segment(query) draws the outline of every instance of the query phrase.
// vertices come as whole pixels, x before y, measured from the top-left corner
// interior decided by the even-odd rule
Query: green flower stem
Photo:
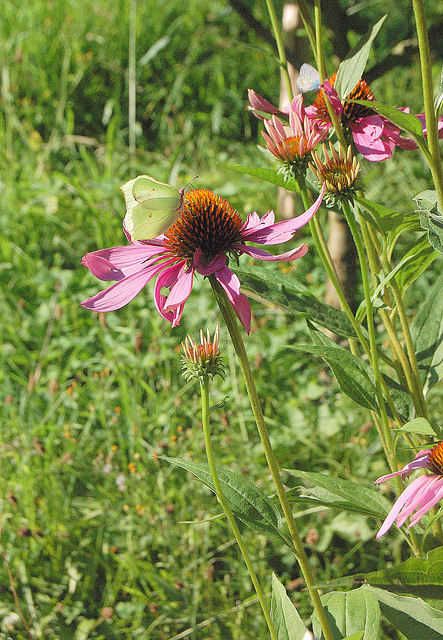
[[[366,307],[366,313],[370,346],[370,357],[375,379],[376,395],[379,407],[381,422],[381,426],[387,446],[386,452],[388,461],[393,472],[397,470],[397,464],[391,431],[388,422],[383,394],[383,386],[378,357],[375,334],[375,329],[373,313],[373,306],[371,298],[366,256],[361,236],[353,213],[348,202],[344,199],[342,202],[342,209],[347,221],[355,243],[359,260],[363,287]]]
[[[314,27],[311,18],[309,10],[304,0],[298,0],[297,4],[301,18],[307,34],[310,44],[312,50],[316,59],[316,63],[318,67],[318,65],[316,44]]]
[[[321,81],[322,83],[327,77],[327,72],[325,64],[323,44],[322,43],[322,31],[321,8],[321,0],[315,0],[314,7],[315,42],[315,47],[314,51],[317,65]],[[323,90],[323,96],[327,110],[338,139],[344,148],[348,146],[345,139],[342,127],[340,116],[336,114],[331,103],[329,98]]]
[[[396,280],[395,276],[389,280],[389,286],[394,296],[395,308],[398,314],[406,347],[407,356],[409,360],[410,369],[414,380],[411,389],[412,396],[418,404],[417,411],[419,416],[426,418],[428,417],[426,400],[424,396],[423,387],[421,379],[415,350],[410,332],[409,323],[403,303],[403,299]],[[387,256],[382,253],[381,256],[383,267],[388,274],[392,271],[392,266]]]
[[[202,418],[204,439],[208,464],[218,500],[222,507],[232,531],[235,537],[250,575],[267,623],[269,629],[271,640],[279,640],[273,624],[268,606],[263,592],[250,559],[249,554],[227,500],[224,495],[221,484],[218,477],[211,441],[209,423],[209,378],[205,377],[200,383],[202,404]]]
[[[273,2],[273,0],[266,0],[266,2],[277,46],[279,57],[279,62],[285,81],[289,101],[292,102],[293,94],[291,82],[288,70],[288,66],[283,41],[281,35],[281,30],[277,18]]]
[[[315,586],[315,582],[311,570],[285,490],[280,475],[280,469],[274,454],[267,430],[258,395],[239,326],[233,309],[224,290],[218,282],[212,273],[209,280],[232,340],[233,345],[239,360],[251,406],[261,440],[268,465],[281,506],[284,514],[291,538],[294,551],[311,597],[325,640],[334,640],[325,612],[321,602],[319,593]]]
[[[331,256],[318,219],[316,214],[311,219],[309,223],[310,230],[318,253],[323,263],[328,276],[332,283],[339,299],[340,305],[343,312],[347,315],[362,346],[365,352],[369,354],[369,345],[362,331],[361,325],[356,319],[347,301],[342,288]],[[307,191],[305,178],[298,178],[298,184],[305,209],[312,205]]]
[[[402,368],[414,405],[417,415],[422,415],[424,402],[423,393],[421,382],[417,385],[417,380],[412,369],[411,364],[399,340],[394,326],[389,315],[385,310],[381,309],[380,314],[391,341],[391,344],[397,356]],[[367,251],[368,259],[372,273],[375,274],[379,272],[378,266],[374,252],[374,244],[366,221],[361,217],[360,224],[365,244]],[[390,264],[388,273],[392,270]]]
[[[426,122],[428,147],[432,160],[430,167],[435,185],[441,212],[443,212],[443,172],[439,148],[439,143],[437,125],[438,127],[437,118],[434,107],[434,101],[432,81],[432,67],[424,4],[423,0],[412,0],[415,17],[419,48],[421,71]]]

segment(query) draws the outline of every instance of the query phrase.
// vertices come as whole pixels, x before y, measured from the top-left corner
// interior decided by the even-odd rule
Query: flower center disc
[[[434,473],[438,475],[443,475],[443,442],[438,442],[433,448],[429,456],[429,462],[430,470]]]
[[[360,79],[352,91],[342,100],[343,106],[341,117],[342,124],[346,125],[349,122],[357,122],[360,118],[374,115],[375,111],[368,107],[347,101],[356,99],[360,100],[375,101],[375,97],[365,80]],[[319,89],[313,105],[317,108],[318,118],[330,122],[329,114],[325,102],[323,89]],[[334,85],[337,73],[335,73],[329,80],[334,87]]]
[[[177,221],[165,235],[165,244],[174,255],[183,259],[192,260],[196,250],[200,249],[205,257],[209,261],[219,254],[228,252],[233,249],[236,244],[242,243],[241,232],[243,221],[239,215],[226,200],[206,189],[198,189],[185,193],[184,198],[184,210]]]

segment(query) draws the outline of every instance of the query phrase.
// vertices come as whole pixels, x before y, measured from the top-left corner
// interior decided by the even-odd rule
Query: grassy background
[[[0,206],[1,289],[0,294],[1,493],[0,638],[87,639],[207,639],[264,637],[263,622],[243,565],[214,497],[191,476],[160,461],[160,454],[204,460],[197,387],[180,376],[180,343],[188,332],[196,338],[200,327],[214,329],[219,317],[205,282],[197,282],[187,305],[181,326],[173,330],[155,312],[150,285],[125,309],[101,317],[84,310],[78,304],[102,286],[79,263],[84,252],[124,243],[121,227],[124,205],[118,186],[138,173],[149,173],[161,180],[185,179],[199,173],[198,186],[206,186],[228,198],[243,214],[275,207],[276,189],[227,171],[223,163],[256,164],[263,161],[256,149],[258,123],[245,109],[248,86],[275,101],[278,89],[276,60],[225,3],[206,0],[183,3],[151,0],[139,4],[137,18],[137,156],[131,167],[128,151],[128,2],[100,0],[53,2],[4,2],[1,21]],[[253,328],[247,344],[276,451],[283,467],[319,470],[369,483],[386,469],[367,415],[340,394],[322,362],[284,351],[285,344],[306,339],[305,322],[253,302]],[[312,565],[321,581],[383,566],[401,547],[381,546],[372,539],[378,523],[363,517],[307,510],[299,520]],[[271,494],[260,446],[233,354],[221,329],[228,378],[213,385],[213,426],[218,462],[248,476]],[[430,183],[418,155],[398,153],[395,162],[365,167],[369,198],[410,210],[410,197]],[[260,576],[267,585],[273,569],[291,590],[291,596],[306,619],[311,611],[287,549],[244,531]],[[412,111],[421,111],[417,69],[375,83],[376,94],[390,104],[410,104]],[[306,258],[287,268],[321,297],[325,277],[312,250]],[[412,309],[432,279],[432,274],[422,278],[411,300]],[[29,630],[13,618],[21,609]]]

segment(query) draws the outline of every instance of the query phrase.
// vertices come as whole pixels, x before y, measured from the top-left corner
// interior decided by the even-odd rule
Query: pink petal
[[[293,261],[305,255],[308,250],[308,245],[303,243],[300,247],[278,255],[271,254],[259,248],[242,245],[237,247],[239,251],[257,259],[265,261]]]
[[[82,259],[82,264],[88,268],[96,277],[102,280],[118,280],[125,276],[131,275],[147,265],[148,260],[161,256],[164,251],[164,246],[154,246],[143,244],[130,244],[132,245],[119,246],[96,251],[91,253],[87,253]]]
[[[204,255],[201,250],[202,249],[197,249],[194,255],[193,263],[197,271],[203,276],[207,276],[223,268],[226,263],[227,258],[225,253],[221,253],[216,256],[210,263],[206,262]]]
[[[377,534],[376,537],[378,539],[384,535],[390,528],[396,519],[403,507],[414,494],[417,489],[421,486],[423,477],[423,475],[412,482],[397,499],[388,515]]]
[[[251,315],[251,310],[248,299],[245,295],[240,293],[240,282],[238,278],[228,267],[225,266],[215,273],[216,277],[225,291],[230,302],[241,323],[248,334],[250,333]]]
[[[375,484],[379,484],[384,482],[391,478],[396,476],[401,475],[403,479],[412,473],[413,470],[421,468],[429,468],[428,454],[433,450],[428,449],[427,450],[423,450],[418,453],[413,461],[404,466],[402,469],[396,472],[385,475],[379,478],[375,482]]]
[[[306,212],[295,218],[268,225],[267,227],[259,226],[249,230],[246,225],[242,227],[242,239],[261,244],[278,244],[291,239],[296,230],[305,225],[312,217],[318,209],[324,196],[325,188],[325,184],[323,184],[320,194],[314,203]]]
[[[192,267],[184,270],[177,279],[177,282],[171,287],[164,309],[165,312],[172,311],[177,307],[184,304],[192,290],[194,271]]]
[[[155,275],[155,271],[151,269],[146,269],[125,278],[114,284],[85,301],[80,304],[85,308],[99,312],[107,312],[117,310],[125,305],[137,295],[151,278]]]

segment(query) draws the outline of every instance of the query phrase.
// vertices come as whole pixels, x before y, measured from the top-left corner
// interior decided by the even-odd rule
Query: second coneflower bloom
[[[267,245],[280,244],[291,239],[296,231],[308,222],[320,206],[324,192],[324,187],[315,203],[304,213],[296,218],[275,223],[274,213],[270,211],[260,218],[257,213],[249,214],[245,222],[226,200],[206,189],[199,189],[185,193],[183,203],[184,209],[176,223],[165,233],[151,240],[139,240],[128,245],[99,250],[85,255],[81,261],[98,279],[105,281],[115,280],[114,284],[85,301],[81,306],[94,311],[108,312],[121,308],[134,298],[152,278],[156,278],[154,297],[158,312],[175,327],[180,323],[185,303],[191,292],[195,275],[214,276],[224,290],[233,308],[246,331],[250,331],[251,311],[248,299],[240,291],[240,281],[229,267],[229,258],[237,259],[242,253],[266,261],[292,261],[304,255],[308,249],[306,244],[276,256],[256,247],[248,246],[246,242]]]
[[[315,123],[306,116],[304,108],[302,95],[297,95],[289,107],[289,127],[283,124],[277,116],[273,115],[271,120],[264,120],[264,125],[266,130],[263,134],[268,150],[277,158],[286,177],[296,177],[305,175],[308,161],[312,150],[326,137],[327,131],[323,128],[318,127]]]
[[[361,78],[357,84],[351,92],[341,101],[334,85],[337,73],[328,80],[324,81],[316,97],[314,104],[306,109],[307,115],[320,125],[329,130],[331,125],[330,118],[325,101],[325,93],[329,100],[336,114],[340,117],[345,134],[352,138],[358,151],[369,161],[380,161],[391,157],[395,146],[408,150],[417,149],[416,141],[402,136],[398,127],[369,107],[352,102],[352,100],[363,100],[375,103],[376,99],[368,84]],[[422,124],[424,136],[426,134],[424,114],[417,115]],[[443,136],[443,118],[439,119],[439,137]],[[402,110],[408,112],[408,108]]]
[[[416,469],[427,469],[430,473],[418,477],[405,489],[394,504],[378,533],[377,538],[385,534],[395,521],[399,529],[410,517],[408,528],[418,523],[425,514],[440,501],[443,499],[443,442],[439,442],[431,449],[424,450],[418,453],[414,460],[399,471],[381,477],[376,480],[375,485],[384,482],[395,476],[401,475],[403,479],[408,476]]]

